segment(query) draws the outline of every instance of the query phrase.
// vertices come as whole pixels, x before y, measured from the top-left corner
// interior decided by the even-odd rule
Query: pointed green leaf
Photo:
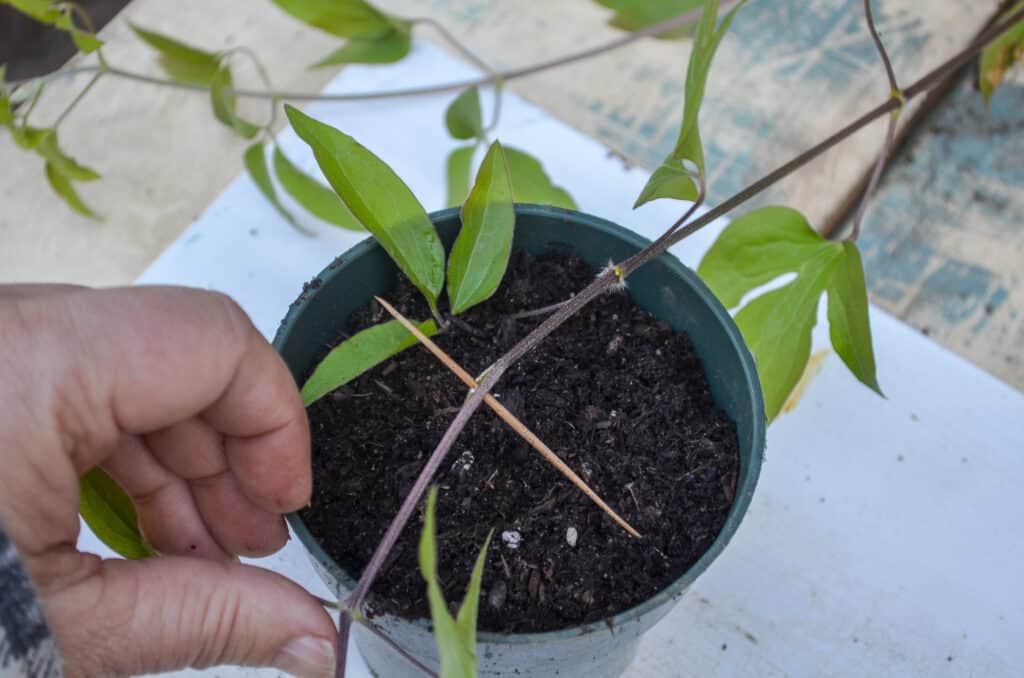
[[[74,25],[71,10],[66,8],[55,23],[56,27],[69,33],[76,47],[82,52],[88,54],[102,47],[103,42],[90,32],[78,28]]]
[[[992,95],[1003,79],[1007,71],[1024,57],[1024,20],[1021,20],[986,46],[981,54],[979,65],[979,86],[985,102],[988,103]],[[1020,2],[1001,15],[1003,20],[1024,7],[1024,2]]]
[[[193,47],[169,37],[129,24],[137,36],[159,52],[159,64],[171,78],[183,82],[201,85],[210,85],[219,70],[221,58],[219,54]]]
[[[388,32],[397,25],[408,27],[409,23],[387,15],[362,0],[274,0],[275,4],[283,10],[302,22],[342,38],[371,38],[378,37]]]
[[[470,189],[471,167],[476,148],[475,144],[457,148],[450,153],[446,161],[447,173],[447,207],[461,206],[466,199]]]
[[[437,487],[431,487],[426,502],[423,527],[419,547],[419,560],[421,572],[427,584],[427,594],[440,661],[440,675],[444,678],[475,678],[477,665],[475,650],[475,637],[476,615],[484,560],[490,539],[489,535],[476,562],[469,587],[457,621],[452,616],[444,599],[437,572],[436,535],[436,515]]]
[[[37,149],[42,141],[52,130],[48,128],[36,128],[27,126],[11,126],[9,130],[12,138],[19,147],[28,150],[33,150]]]
[[[505,146],[504,150],[513,188],[513,193],[516,202],[525,203],[547,204],[568,209],[576,209],[576,203],[564,188],[554,185],[539,160],[526,152]]]
[[[818,302],[842,256],[842,247],[837,243],[831,243],[804,262],[800,269],[796,280],[780,288],[766,293],[750,302],[740,310],[734,319],[756,361],[769,421],[776,417],[803,373],[810,354],[811,332],[816,322]]]
[[[293,226],[303,231],[293,216],[280,202],[271,178],[263,144],[258,142],[249,146],[243,156],[244,165],[253,181],[264,196],[285,219]]]
[[[821,249],[835,246],[818,235],[799,211],[785,207],[771,206],[755,210],[735,220],[724,229],[702,259],[697,272],[726,308],[732,308],[739,304],[744,294],[786,273],[797,271],[803,263]]]
[[[99,216],[94,212],[85,204],[77,193],[68,177],[62,174],[50,162],[46,162],[45,169],[47,178],[52,188],[68,205],[72,209],[76,212],[82,215],[95,220],[100,220]]]
[[[703,101],[708,76],[714,55],[738,10],[744,5],[746,0],[741,0],[725,17],[716,29],[718,9],[718,0],[706,0],[703,12],[697,26],[689,61],[685,86],[683,118],[675,147],[646,185],[635,203],[634,208],[654,199],[669,197],[684,200],[694,200],[698,193],[698,186],[704,183],[705,163],[698,122],[700,108]],[[692,163],[694,171],[690,171],[686,163]]]
[[[446,110],[445,120],[448,131],[453,138],[461,140],[484,137],[481,108],[478,88],[474,86],[465,90],[456,97]]]
[[[365,230],[336,193],[302,171],[288,160],[279,148],[275,147],[273,156],[274,172],[283,189],[298,203],[316,217],[347,230],[360,231]]]
[[[0,4],[5,4],[41,23],[52,24],[56,22],[60,17],[61,12],[59,7],[48,0],[0,0]]]
[[[703,0],[596,0],[599,4],[616,11],[608,25],[624,30],[634,32],[647,28],[652,25],[693,10],[701,6]],[[691,35],[694,27],[690,24],[653,37],[666,40],[679,39]]]
[[[866,285],[860,253],[854,243],[847,241],[842,243],[843,255],[828,286],[828,314],[831,343],[836,352],[854,375],[865,385],[884,397],[877,381],[876,368],[869,319]]]
[[[486,154],[477,175],[475,184],[461,212],[462,227],[449,255],[448,270],[448,295],[451,313],[459,314],[493,295],[503,278],[511,252],[515,218],[511,185],[503,151],[499,142],[495,141]]]
[[[35,148],[36,152],[52,164],[55,170],[69,179],[79,181],[91,181],[99,179],[101,175],[89,168],[81,165],[61,150],[59,146],[56,130],[51,129],[42,134]]]
[[[398,27],[378,37],[368,38],[351,38],[346,43],[312,66],[312,68],[317,68],[334,65],[355,63],[370,64],[384,64],[396,62],[407,56],[411,48],[411,31],[406,27]]]
[[[307,406],[392,356],[417,343],[417,339],[395,319],[361,331],[339,344],[319,363],[301,389],[302,402]],[[428,320],[417,325],[418,329],[429,337],[438,333],[434,321]]]
[[[302,113],[297,109],[286,105],[285,110],[297,134],[310,146],[325,177],[361,224],[373,235],[406,275],[426,297],[432,309],[436,308],[437,299],[444,285],[445,267],[445,252],[436,230],[422,206],[408,187],[389,166],[351,137]]]
[[[100,468],[95,467],[80,478],[80,513],[86,523],[101,541],[123,557],[130,559],[141,559],[157,555],[141,533],[135,508],[131,500],[116,482]]]
[[[230,68],[226,65],[222,65],[216,72],[210,83],[210,90],[211,102],[215,116],[219,121],[236,131],[243,138],[251,139],[259,133],[261,127],[248,121],[237,115],[236,110],[236,96],[228,91],[233,87],[233,80]]]

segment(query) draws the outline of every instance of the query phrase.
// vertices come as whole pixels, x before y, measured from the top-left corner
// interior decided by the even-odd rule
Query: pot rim
[[[752,480],[748,487],[738,488],[726,520],[711,546],[680,577],[646,600],[609,618],[560,630],[534,633],[501,633],[480,631],[477,635],[478,643],[511,644],[539,644],[561,641],[582,636],[605,629],[611,631],[679,598],[722,552],[735,533],[750,504],[759,475],[764,450],[767,425],[761,388],[754,360],[731,316],[697,274],[667,252],[656,257],[669,268],[675,278],[690,286],[724,327],[734,353],[739,357],[746,389],[752,393],[751,434],[753,447],[750,457]],[[545,205],[515,203],[515,213],[563,220],[584,228],[596,229],[641,249],[651,242],[635,232],[605,219],[577,211]],[[287,523],[316,562],[330,563],[347,577],[346,586],[353,589],[355,583],[351,576],[328,555],[308,529],[297,512],[286,514]],[[321,285],[300,296],[289,308],[273,340],[273,345],[278,349],[290,336],[295,323]],[[341,263],[333,262],[314,278],[324,283],[346,270],[348,260],[355,259],[380,246],[371,236],[345,251]],[[430,213],[431,222],[436,222],[459,216],[459,207],[454,207]],[[389,614],[389,616],[431,632],[431,621],[425,618],[411,619]]]

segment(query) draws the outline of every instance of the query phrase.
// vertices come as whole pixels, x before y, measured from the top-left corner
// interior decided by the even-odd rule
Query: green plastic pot
[[[707,552],[675,582],[643,603],[601,622],[552,632],[529,634],[478,634],[480,676],[559,676],[563,678],[608,678],[621,675],[633,658],[639,637],[672,609],[681,595],[724,549],[748,509],[757,481],[765,442],[766,418],[755,365],[732,318],[694,272],[666,253],[635,272],[628,281],[633,301],[679,331],[688,333],[703,363],[715,401],[736,422],[741,455],[735,500],[722,530]],[[300,385],[312,372],[325,347],[334,341],[351,313],[394,286],[398,271],[383,249],[371,239],[354,246],[324,270],[291,306],[273,342]],[[611,260],[622,260],[649,244],[644,238],[611,222],[582,213],[544,206],[518,204],[514,245],[536,255],[553,249],[572,252],[598,269]],[[409,620],[383,614],[374,619],[397,642],[427,665],[437,667],[437,655],[428,620]],[[310,554],[314,567],[340,600],[346,598],[356,584],[352,576],[333,561],[309,531],[298,514],[290,514],[287,521]],[[373,672],[383,678],[421,675],[406,660],[356,624],[357,645]],[[431,215],[446,247],[451,247],[460,225],[458,209],[449,209]]]

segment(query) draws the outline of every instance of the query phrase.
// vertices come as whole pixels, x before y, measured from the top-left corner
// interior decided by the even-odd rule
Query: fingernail
[[[273,662],[274,667],[286,672],[298,678],[333,678],[335,671],[335,651],[333,643],[325,639],[307,636],[295,639],[284,646],[278,653]]]

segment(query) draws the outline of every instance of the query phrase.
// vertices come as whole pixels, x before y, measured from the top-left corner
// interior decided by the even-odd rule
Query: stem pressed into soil
[[[557,309],[526,337],[493,363],[477,388],[471,390],[469,396],[432,453],[366,567],[347,603],[352,610],[361,607],[384,562],[451,447],[492,388],[516,361],[596,297],[621,284],[629,274],[676,243],[699,230],[790,174],[877,119],[902,107],[904,103],[942,82],[947,74],[962,67],[979,53],[984,46],[1024,18],[1024,7],[982,33],[978,38],[960,52],[906,88],[901,97],[895,95],[813,147],[750,185],[693,221],[687,221],[697,209],[696,203],[656,241],[628,259],[601,272],[592,282]],[[339,630],[339,649],[347,648],[350,625],[344,615]],[[344,676],[344,658],[339,654],[339,676]]]

